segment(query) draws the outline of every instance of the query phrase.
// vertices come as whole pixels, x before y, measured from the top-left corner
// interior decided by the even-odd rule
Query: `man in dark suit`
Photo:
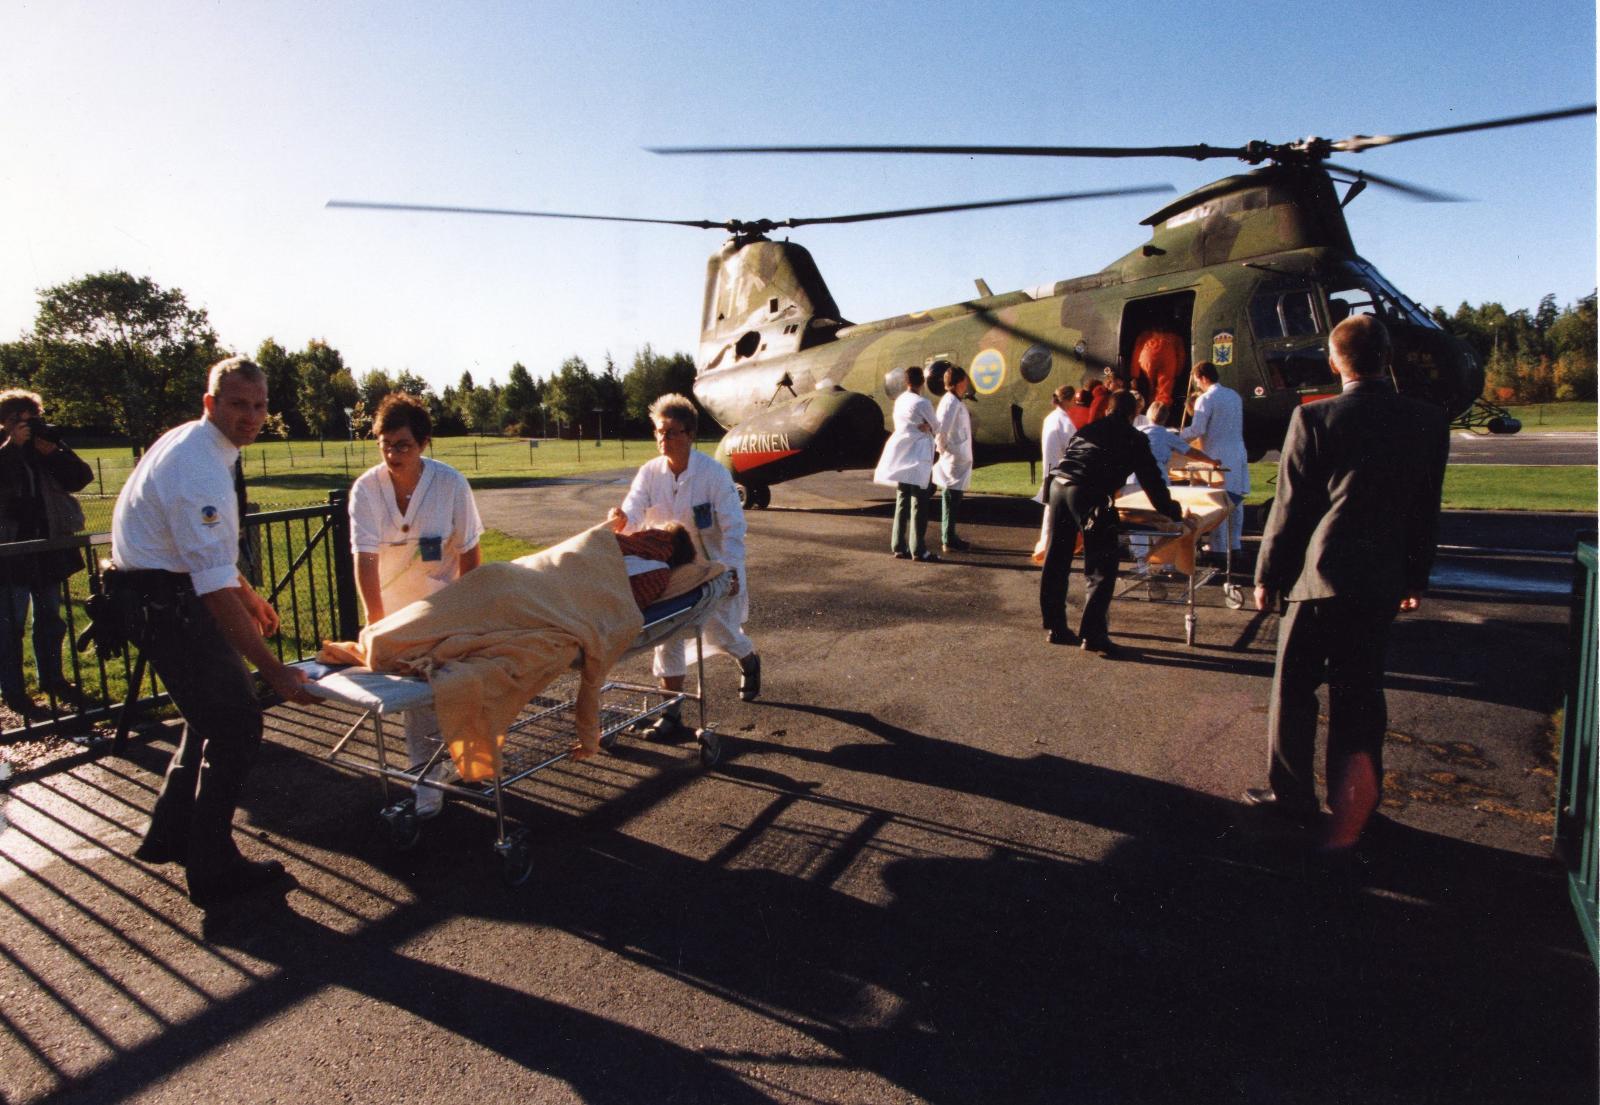
[[[1045,556],[1039,592],[1042,621],[1051,644],[1080,644],[1083,650],[1115,659],[1121,651],[1108,637],[1108,612],[1118,572],[1118,535],[1112,498],[1133,473],[1155,508],[1175,521],[1182,518],[1181,508],[1172,500],[1145,435],[1131,425],[1138,411],[1137,393],[1122,391],[1112,397],[1107,415],[1077,431],[1051,474],[1048,507],[1051,518],[1051,535]],[[1065,607],[1072,559],[1080,530],[1084,540],[1084,568],[1087,590],[1078,636],[1067,627]]]
[[[1279,599],[1285,601],[1269,714],[1269,787],[1246,790],[1246,800],[1308,823],[1320,814],[1313,773],[1318,686],[1326,680],[1329,690],[1326,771],[1330,820],[1319,850],[1337,857],[1352,849],[1381,798],[1382,744],[1388,718],[1382,685],[1388,632],[1397,612],[1417,610],[1432,567],[1443,476],[1448,453],[1448,421],[1440,408],[1396,394],[1388,372],[1391,350],[1388,333],[1376,316],[1360,315],[1341,322],[1329,336],[1330,361],[1343,382],[1342,395],[1298,408],[1291,421],[1282,451],[1275,501],[1263,536],[1256,574],[1255,600],[1258,610]]]

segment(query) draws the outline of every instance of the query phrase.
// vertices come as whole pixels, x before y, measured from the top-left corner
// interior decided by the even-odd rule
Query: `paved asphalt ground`
[[[453,801],[412,851],[395,852],[378,820],[378,787],[321,759],[343,726],[324,709],[277,708],[239,820],[249,851],[283,858],[299,885],[204,934],[177,872],[128,860],[171,748],[167,735],[133,745],[125,758],[79,756],[12,779],[0,844],[0,1095],[7,1101],[790,1103],[1593,1102],[1597,1099],[1596,977],[1549,850],[1553,783],[1549,715],[1559,701],[1566,633],[1560,557],[1503,550],[1565,548],[1593,519],[1451,516],[1444,527],[1451,579],[1394,631],[1387,812],[1353,886],[1306,870],[1297,833],[1241,805],[1240,789],[1262,781],[1264,716],[1276,618],[1226,609],[1208,588],[1195,648],[1183,645],[1181,609],[1119,598],[1112,630],[1133,656],[1117,663],[1046,645],[1038,628],[1030,505],[978,497],[965,533],[981,550],[940,565],[909,565],[887,555],[888,497],[858,472],[779,487],[772,510],[751,514],[752,630],[766,662],[762,701],[738,703],[732,665],[711,661],[712,717],[730,738],[726,763],[702,774],[692,748],[626,744],[620,754],[535,775],[509,812],[533,832],[535,872],[526,886],[502,887],[486,811]],[[624,486],[603,479],[481,494],[489,526],[549,542],[600,519]]]

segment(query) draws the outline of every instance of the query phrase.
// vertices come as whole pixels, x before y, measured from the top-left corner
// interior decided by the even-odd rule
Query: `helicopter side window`
[[[1250,305],[1250,318],[1252,329],[1258,339],[1265,341],[1311,335],[1318,332],[1310,290],[1294,290],[1286,292],[1264,292],[1255,296]]]

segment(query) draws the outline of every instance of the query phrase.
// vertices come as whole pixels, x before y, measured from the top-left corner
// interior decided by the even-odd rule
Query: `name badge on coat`
[[[418,539],[421,559],[426,562],[437,562],[442,560],[442,544],[443,538],[439,536],[423,536]]]
[[[713,511],[711,502],[707,502],[693,505],[693,516],[695,527],[701,530],[710,529],[713,524]]]

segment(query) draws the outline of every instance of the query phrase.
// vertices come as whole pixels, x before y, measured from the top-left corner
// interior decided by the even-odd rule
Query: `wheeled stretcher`
[[[493,809],[496,821],[495,849],[507,884],[518,885],[530,875],[532,861],[525,828],[507,829],[504,794],[509,787],[572,756],[577,739],[575,698],[558,683],[529,699],[505,734],[493,776],[480,783],[440,780],[433,768],[450,760],[444,742],[438,742],[424,764],[391,764],[385,722],[404,710],[432,706],[433,690],[424,678],[307,661],[296,665],[312,677],[306,691],[318,698],[360,712],[328,754],[329,761],[353,771],[378,777],[384,804],[381,814],[397,847],[408,848],[420,838],[420,826],[410,794],[391,804],[388,783],[431,787]],[[721,759],[722,740],[707,722],[701,630],[709,614],[730,589],[731,573],[723,573],[687,593],[644,609],[644,626],[624,655],[634,656],[680,634],[694,633],[697,675],[694,689],[672,692],[653,685],[613,679],[601,685],[599,696],[601,748],[610,750],[628,730],[640,730],[647,721],[687,701],[696,704],[699,723],[695,731],[702,765],[712,767]],[[356,738],[370,732],[371,756],[364,741]]]
[[[1233,505],[1225,490],[1218,487],[1173,485],[1168,490],[1183,509],[1188,525],[1179,524],[1158,513],[1142,491],[1129,489],[1116,498],[1122,536],[1149,540],[1149,572],[1126,575],[1115,597],[1138,593],[1151,602],[1184,606],[1185,644],[1194,645],[1198,623],[1197,590],[1221,575],[1224,603],[1231,609],[1242,609],[1245,592],[1232,578],[1232,533]],[[1200,539],[1220,528],[1224,534],[1225,560],[1222,568],[1197,563]]]

